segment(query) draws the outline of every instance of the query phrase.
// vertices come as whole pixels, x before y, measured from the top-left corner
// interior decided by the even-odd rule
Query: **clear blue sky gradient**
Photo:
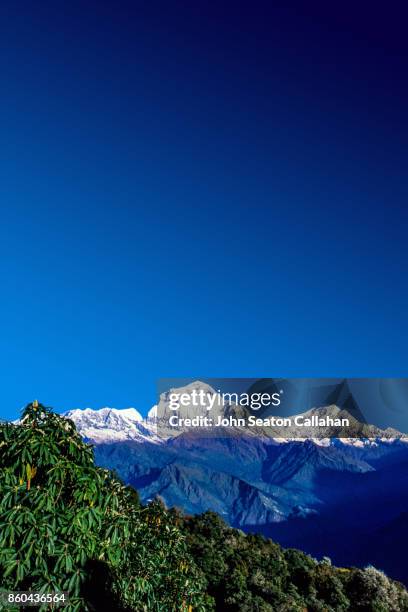
[[[15,418],[22,405],[35,398],[62,411],[73,407],[134,406],[144,413],[155,401],[155,382],[158,377],[272,376],[407,376],[407,119],[407,45],[402,14],[371,9],[370,15],[337,7],[338,13],[319,3],[309,10],[268,8],[270,3],[218,4],[210,9],[207,3],[62,3],[9,3],[0,8],[1,125],[0,202],[1,343],[0,368],[2,399],[0,418]]]

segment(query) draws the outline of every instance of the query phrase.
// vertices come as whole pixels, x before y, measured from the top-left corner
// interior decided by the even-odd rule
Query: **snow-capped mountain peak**
[[[135,408],[131,407],[130,408],[117,410],[119,409],[111,409],[118,413],[123,417],[128,418],[128,419],[140,422],[144,420],[142,416]]]
[[[114,442],[128,440],[142,441],[147,440],[158,441],[156,434],[150,425],[135,408],[119,409],[107,407],[98,410],[94,410],[90,408],[70,410],[63,415],[73,421],[80,435],[93,443]]]
[[[157,405],[155,405],[148,411],[147,418],[149,420],[156,420],[157,418]]]

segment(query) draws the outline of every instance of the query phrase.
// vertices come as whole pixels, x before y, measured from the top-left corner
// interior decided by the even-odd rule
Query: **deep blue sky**
[[[174,376],[407,376],[407,110],[408,106],[406,18],[396,6],[361,8],[314,3],[283,9],[280,3],[138,2],[128,3],[3,3],[0,10],[1,126],[0,200],[1,296],[1,417],[16,417],[21,406],[35,398],[60,410],[76,407],[135,406],[143,412],[155,402],[155,379]]]

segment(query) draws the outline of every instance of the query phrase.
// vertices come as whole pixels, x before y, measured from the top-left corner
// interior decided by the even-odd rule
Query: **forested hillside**
[[[212,610],[248,611],[352,611],[383,612],[408,610],[408,595],[404,587],[373,568],[361,569],[332,567],[328,559],[319,562],[296,550],[285,550],[270,540],[257,535],[247,535],[226,525],[217,514],[209,512],[191,518],[166,508],[158,501],[143,507],[135,490],[123,485],[114,474],[95,465],[92,448],[84,443],[70,420],[61,417],[34,401],[25,408],[20,424],[1,424],[0,430],[0,586],[5,591],[69,591],[70,602],[66,610],[90,610],[180,612]]]

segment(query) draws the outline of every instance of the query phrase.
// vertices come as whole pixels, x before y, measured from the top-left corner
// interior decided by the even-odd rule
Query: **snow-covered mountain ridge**
[[[184,433],[189,430],[178,430],[176,435],[168,425],[169,417],[172,413],[170,408],[169,395],[173,392],[190,394],[192,390],[203,389],[208,394],[217,394],[208,384],[197,381],[179,389],[172,389],[160,396],[159,403],[151,408],[145,418],[134,408],[119,409],[106,407],[98,410],[89,408],[70,410],[63,415],[71,419],[75,424],[82,437],[95,444],[116,442],[130,440],[141,442],[148,441],[156,443],[165,442],[171,437]],[[361,437],[347,438],[341,438],[342,443],[357,446],[374,445],[378,439],[391,441],[397,438],[403,441],[408,441],[400,432],[389,428],[384,430],[371,425],[360,424],[364,433]],[[279,435],[282,430],[271,428],[242,429],[231,427],[228,433],[234,435],[257,436],[265,437],[277,443],[282,443],[294,440],[300,440],[298,430],[294,427],[288,429],[284,439]],[[311,427],[302,429],[302,438],[311,440],[321,446],[328,446],[333,443],[331,427],[320,429],[319,439],[315,437],[317,430]],[[349,413],[334,405],[316,408],[305,412],[302,416],[306,417],[330,415],[334,417],[347,415]],[[190,417],[201,414],[206,414],[207,410],[205,406],[197,406],[190,405],[181,407],[180,415]],[[224,414],[230,414],[240,408],[233,404],[223,406]],[[188,433],[201,434],[197,430],[192,433],[190,429]]]
[[[150,419],[143,419],[142,415],[134,408],[120,409],[106,407],[98,410],[94,410],[90,408],[82,409],[76,409],[65,412],[63,416],[72,420],[75,424],[78,431],[84,439],[97,444],[101,443],[116,442],[128,440],[133,440],[142,442],[148,440],[154,442],[160,441],[155,432],[155,426]]]

